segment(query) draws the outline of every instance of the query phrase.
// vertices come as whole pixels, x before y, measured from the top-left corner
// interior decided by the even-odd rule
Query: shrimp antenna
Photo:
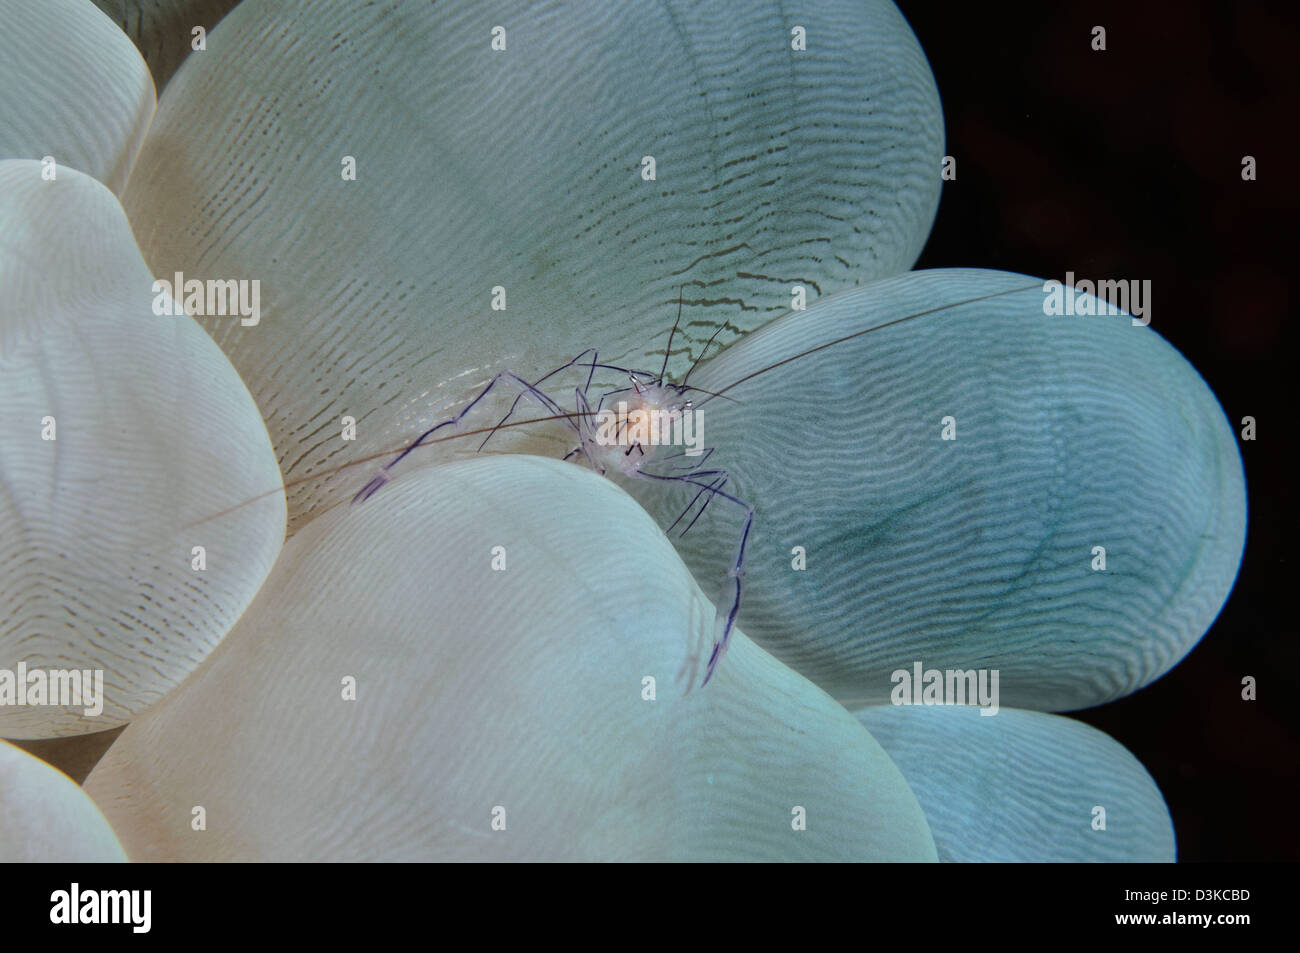
[[[729,390],[751,379],[802,358],[863,335],[907,322],[925,316],[966,305],[1042,287],[1041,281],[1032,285],[1028,285],[961,300],[910,314],[848,334],[794,355],[750,373],[719,390],[709,397],[701,401],[701,405],[714,397],[723,396]]]
[[[681,315],[684,290],[684,284],[679,287],[679,305],[676,319],[671,330],[660,374],[657,381],[657,386],[662,386],[664,379],[674,337],[679,325]]]
[[[706,344],[704,348],[688,370],[680,383],[684,387],[691,374],[703,359],[706,353],[720,332],[726,326],[725,322],[717,328]],[[714,396],[721,396],[716,394]]]
[[[733,403],[740,403],[742,402],[720,393],[713,392],[697,386],[683,384],[675,385],[680,391],[693,391],[708,395],[710,397],[718,397]]]
[[[252,497],[216,513],[187,524],[181,529],[190,529],[228,515],[263,499],[284,493],[288,489],[310,482],[317,481],[365,463],[389,457],[408,448],[408,444],[365,455],[339,465],[320,470],[302,477],[283,481],[282,485]],[[500,430],[559,420],[576,420],[586,417],[595,417],[596,413],[577,411],[550,415],[500,423],[433,438],[424,441],[420,446],[424,447],[478,435],[491,434]]]

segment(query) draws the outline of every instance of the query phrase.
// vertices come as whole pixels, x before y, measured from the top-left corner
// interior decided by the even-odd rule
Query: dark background
[[[1179,861],[1300,859],[1296,826],[1300,657],[1290,605],[1296,586],[1286,544],[1296,525],[1282,462],[1295,412],[1292,268],[1297,256],[1296,122],[1300,120],[1300,14],[1295,4],[1173,3],[978,4],[899,1],[934,70],[945,114],[947,153],[957,158],[957,179],[945,184],[937,220],[917,268],[986,267],[1063,280],[1068,270],[1082,278],[1151,279],[1151,325],[1199,369],[1239,434],[1242,416],[1257,418],[1257,441],[1241,443],[1249,505],[1246,551],[1235,589],[1202,642],[1164,678],[1126,699],[1073,714],[1124,744],[1146,767],[1163,791],[1175,824]],[[1241,700],[1241,678],[1256,677],[1258,701]],[[1241,180],[1242,156],[1256,157],[1257,181]],[[1106,51],[1090,49],[1095,24],[1106,28]]]

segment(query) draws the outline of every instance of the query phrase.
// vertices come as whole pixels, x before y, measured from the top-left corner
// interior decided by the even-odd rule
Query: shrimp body
[[[507,370],[499,373],[455,415],[429,428],[392,459],[353,498],[354,505],[366,501],[390,479],[390,470],[420,445],[435,438],[444,429],[453,430],[499,386],[517,393],[505,415],[490,429],[479,446],[480,451],[502,427],[508,426],[522,403],[539,404],[574,430],[578,444],[564,456],[565,460],[581,457],[599,475],[649,481],[683,488],[691,494],[689,502],[665,532],[671,533],[680,526],[682,535],[689,531],[714,499],[720,499],[743,512],[742,528],[735,555],[725,574],[724,587],[730,589],[730,599],[723,598],[717,608],[712,645],[701,686],[709,682],[727,647],[739,613],[745,549],[754,515],[753,507],[723,490],[730,478],[724,470],[705,466],[714,449],[702,447],[703,431],[689,393],[695,390],[684,383],[665,383],[663,375],[601,363],[595,350],[591,348],[533,382]],[[543,387],[562,373],[585,372],[584,379],[574,390],[575,413],[568,413]],[[594,382],[598,371],[624,374],[629,384],[595,395]]]
[[[632,387],[602,395],[592,417],[580,416],[578,422],[582,449],[595,470],[603,474],[613,471],[634,479],[643,468],[658,466],[678,457],[702,455],[698,445],[702,433],[692,411],[693,403],[685,394],[685,389],[670,384],[650,383],[644,384],[632,373]],[[579,406],[587,399],[580,391],[576,398]]]

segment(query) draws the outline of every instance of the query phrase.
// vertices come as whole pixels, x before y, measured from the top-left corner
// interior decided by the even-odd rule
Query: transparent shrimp
[[[708,684],[726,651],[740,614],[746,551],[755,517],[755,507],[724,489],[732,478],[724,468],[708,465],[716,448],[700,447],[697,453],[653,439],[654,429],[647,421],[678,425],[701,406],[714,399],[735,400],[726,393],[770,371],[860,336],[970,304],[1042,287],[1036,283],[952,302],[872,325],[762,367],[712,392],[687,383],[722,329],[715,331],[680,383],[664,378],[673,341],[680,325],[682,297],[658,374],[601,362],[592,347],[532,382],[506,369],[496,375],[454,415],[429,428],[403,447],[374,454],[329,470],[286,483],[285,487],[332,474],[368,461],[391,457],[352,498],[352,505],[364,504],[392,478],[392,469],[420,447],[480,435],[479,451],[503,429],[560,421],[572,431],[578,443],[563,459],[581,458],[598,474],[682,487],[692,496],[664,533],[671,534],[681,526],[680,536],[689,532],[715,498],[740,513],[741,527],[724,583],[732,591],[717,604],[713,641],[701,686]],[[514,391],[515,396],[505,415],[492,426],[463,430],[466,418],[498,388]],[[546,390],[564,373],[580,374],[572,411],[567,409]],[[598,394],[593,407],[591,396],[598,372],[623,376],[629,383]],[[207,522],[284,489],[276,488],[197,522]],[[523,403],[538,404],[547,412],[542,416],[514,419]]]
[[[579,442],[563,459],[582,456],[596,473],[684,486],[694,492],[690,501],[665,532],[670,534],[685,521],[681,534],[685,536],[715,498],[739,510],[743,521],[735,553],[725,575],[731,586],[730,600],[717,607],[712,644],[701,686],[708,684],[726,650],[740,610],[746,546],[754,518],[754,507],[723,489],[731,478],[723,468],[707,466],[715,448],[683,449],[661,442],[662,428],[682,434],[695,403],[690,393],[718,396],[685,383],[716,338],[716,330],[680,384],[665,380],[668,356],[680,324],[682,298],[679,293],[678,314],[670,333],[662,367],[658,374],[600,362],[596,349],[588,349],[534,381],[528,381],[508,369],[496,374],[459,412],[427,429],[385,465],[353,497],[353,505],[370,499],[391,477],[391,471],[413,451],[448,428],[453,430],[499,386],[517,391],[508,412],[486,434],[477,449],[482,450],[501,428],[508,425],[524,400],[530,399],[569,424]],[[575,411],[570,415],[542,387],[567,370],[586,374],[574,391]],[[591,393],[597,372],[624,374],[630,384],[601,393],[592,407]],[[617,399],[618,410],[609,409],[606,403]]]

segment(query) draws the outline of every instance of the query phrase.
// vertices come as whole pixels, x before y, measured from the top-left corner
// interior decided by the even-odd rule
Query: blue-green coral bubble
[[[1245,538],[1244,476],[1233,430],[1204,380],[1152,327],[1134,327],[1129,315],[1048,316],[1035,279],[1001,272],[955,270],[912,273],[872,284],[783,317],[701,365],[690,383],[715,391],[786,358],[864,328],[965,299],[1031,285],[1027,291],[953,308],[851,339],[753,378],[704,404],[706,443],[719,448],[711,462],[731,473],[728,489],[758,508],[748,552],[740,626],[756,641],[838,697],[864,704],[889,701],[892,673],[921,661],[929,668],[1000,668],[1003,705],[1052,711],[1087,707],[1130,693],[1163,674],[1191,649],[1213,621],[1234,581]],[[677,546],[707,591],[730,561],[736,529],[715,506]],[[670,521],[686,500],[629,487],[656,516]],[[806,569],[794,569],[793,547],[804,547]]]

